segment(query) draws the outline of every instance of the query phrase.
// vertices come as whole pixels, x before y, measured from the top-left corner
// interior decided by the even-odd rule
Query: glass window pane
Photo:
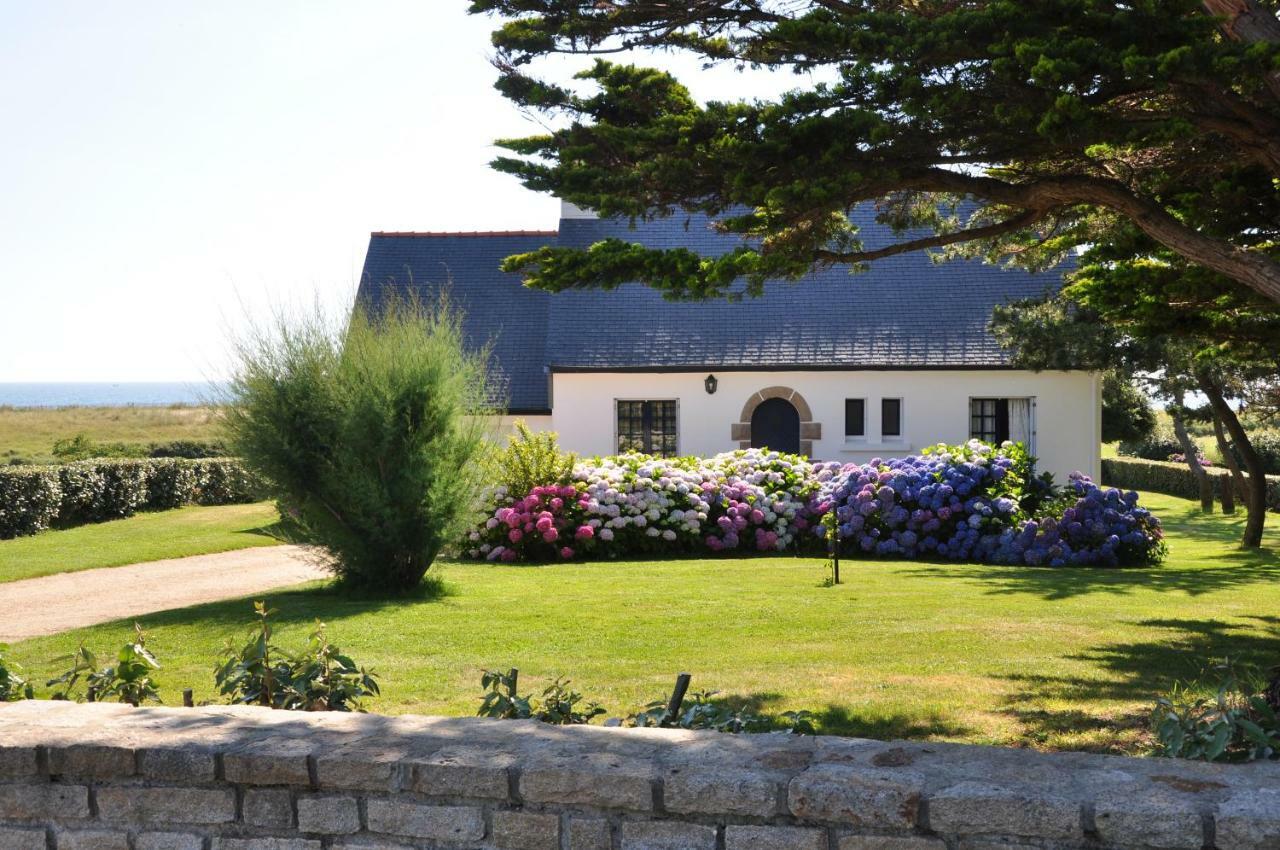
[[[901,421],[902,403],[901,399],[882,399],[882,436],[901,436]]]
[[[845,399],[845,436],[861,437],[865,435],[865,399]]]

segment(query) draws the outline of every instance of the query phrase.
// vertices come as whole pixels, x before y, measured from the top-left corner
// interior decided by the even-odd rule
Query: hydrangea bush
[[[823,463],[755,448],[707,458],[662,458],[633,454],[579,461],[560,480],[536,486],[523,495],[496,488],[482,526],[471,531],[465,548],[469,557],[494,561],[542,561],[646,555],[693,555],[726,552],[822,551],[827,544],[826,517],[832,513],[843,555],[945,559],[990,563],[1062,566],[1069,564],[1125,565],[1155,563],[1164,555],[1159,521],[1137,503],[1137,494],[1101,489],[1079,473],[1062,489],[1032,475],[1033,461],[1019,443],[995,447],[972,440],[961,446],[938,445],[916,456],[857,464]]]

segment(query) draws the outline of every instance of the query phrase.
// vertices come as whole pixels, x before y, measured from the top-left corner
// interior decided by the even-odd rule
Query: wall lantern
[[[718,379],[713,374],[709,374],[704,380],[705,391],[709,394],[713,394],[716,392],[718,385]]]

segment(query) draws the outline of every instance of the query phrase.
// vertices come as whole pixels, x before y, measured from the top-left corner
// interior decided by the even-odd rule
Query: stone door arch
[[[813,453],[813,441],[821,438],[821,423],[813,421],[811,408],[802,395],[791,387],[773,386],[761,390],[754,394],[746,401],[739,417],[739,421],[731,426],[731,439],[736,440],[740,449],[750,449],[753,443],[752,426],[752,419],[758,407],[768,399],[782,399],[790,403],[799,415],[800,425],[800,437],[799,450],[800,454],[811,457]]]

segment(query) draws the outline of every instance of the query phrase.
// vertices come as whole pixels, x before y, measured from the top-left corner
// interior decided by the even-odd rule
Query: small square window
[[[845,399],[845,437],[865,437],[865,399]]]
[[[884,398],[881,403],[881,437],[900,437],[902,433],[902,398]]]

